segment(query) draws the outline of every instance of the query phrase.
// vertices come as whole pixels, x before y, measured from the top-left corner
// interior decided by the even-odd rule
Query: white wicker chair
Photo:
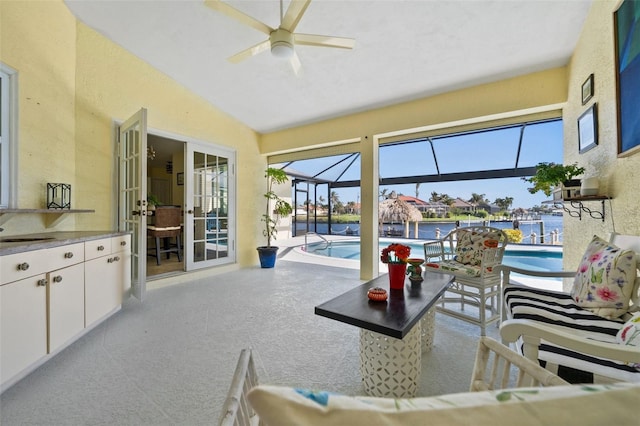
[[[567,385],[569,383],[559,377],[520,355],[506,346],[489,337],[482,336],[479,341],[477,349],[475,362],[471,380],[470,391],[481,391],[522,387]]]
[[[501,326],[501,335],[504,343],[515,343],[517,350],[530,360],[539,361],[548,369],[559,374],[572,382],[602,382],[621,381],[640,382],[640,371],[634,365],[640,365],[640,347],[620,345],[615,340],[616,334],[632,311],[638,309],[640,300],[640,276],[637,277],[629,314],[617,319],[606,319],[577,306],[569,294],[537,289],[512,282],[511,272],[531,277],[558,277],[567,278],[575,276],[576,271],[548,272],[533,271],[501,265],[498,269],[502,270],[503,297],[505,305],[503,309],[504,317]],[[624,249],[633,249],[640,260],[640,237],[628,235],[612,234],[609,239],[610,243]]]
[[[442,239],[428,242],[424,244],[425,263],[424,268],[431,271],[447,273],[455,275],[455,280],[438,304],[437,311],[471,323],[480,326],[481,335],[485,335],[486,326],[500,320],[500,275],[494,268],[501,264],[508,239],[505,233],[498,228],[483,226],[472,226],[454,229]],[[494,246],[484,246],[475,248],[474,260],[472,264],[463,262],[465,250],[469,249],[469,240],[475,242],[490,241],[494,242]],[[477,310],[477,315],[465,312],[465,305],[475,306]],[[447,307],[447,303],[459,303],[461,309],[457,310]]]
[[[250,349],[243,349],[240,354],[229,391],[224,405],[219,423],[220,426],[249,426],[262,425],[257,415],[249,403],[247,398],[247,394],[251,388],[258,385],[258,378],[253,359],[252,352]]]
[[[522,387],[567,385],[568,383],[529,360],[518,354],[506,346],[488,337],[481,337],[478,344],[476,358],[470,385],[470,391],[483,391]],[[258,384],[258,378],[253,363],[251,349],[242,349],[224,407],[221,414],[219,425],[224,426],[238,425],[243,426],[253,426],[263,424],[248,402],[247,395],[251,388]]]

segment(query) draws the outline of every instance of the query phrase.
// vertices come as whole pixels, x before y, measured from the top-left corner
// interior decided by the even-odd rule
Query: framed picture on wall
[[[618,122],[618,156],[625,156],[640,152],[640,96],[637,95],[640,91],[640,1],[624,0],[614,14],[614,24],[615,44]]]
[[[178,172],[176,176],[177,176],[177,185],[182,186],[180,185],[184,185],[184,173],[182,172]]]
[[[593,97],[594,91],[594,76],[595,75],[591,74],[582,85],[582,105],[584,105]]]
[[[598,144],[597,125],[597,115],[596,104],[594,104],[586,110],[578,119],[579,153],[583,153],[593,148]]]

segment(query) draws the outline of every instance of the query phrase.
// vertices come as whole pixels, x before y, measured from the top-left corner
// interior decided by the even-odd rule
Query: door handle
[[[140,211],[132,211],[132,214],[133,216],[140,215]]]
[[[193,214],[194,213],[193,210],[188,210],[187,213],[189,214]]]

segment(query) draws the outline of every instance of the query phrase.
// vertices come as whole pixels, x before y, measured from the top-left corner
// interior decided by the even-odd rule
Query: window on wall
[[[15,136],[15,114],[17,110],[15,106],[17,82],[17,76],[16,71],[0,62],[0,208],[16,207],[12,205],[15,197],[15,167],[16,163],[15,159],[16,147],[17,142]]]

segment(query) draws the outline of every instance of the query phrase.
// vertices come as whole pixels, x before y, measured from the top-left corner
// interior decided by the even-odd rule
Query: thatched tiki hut
[[[382,230],[382,223],[397,222],[404,223],[404,237],[409,239],[409,223],[414,221],[414,238],[418,239],[418,225],[422,218],[421,212],[415,207],[402,200],[398,199],[395,191],[392,191],[388,198],[379,203],[379,229]]]

